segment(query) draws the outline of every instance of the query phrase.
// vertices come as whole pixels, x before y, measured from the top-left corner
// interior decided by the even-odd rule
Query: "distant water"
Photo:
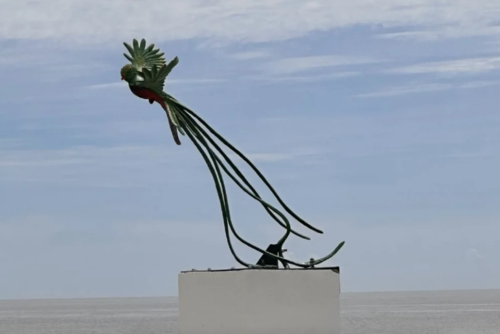
[[[342,334],[500,334],[500,290],[482,290],[476,291],[404,292],[380,293],[355,293],[342,295]],[[177,333],[177,321],[178,311],[176,298],[119,298],[113,299],[24,300],[0,301],[0,334],[173,334]]]

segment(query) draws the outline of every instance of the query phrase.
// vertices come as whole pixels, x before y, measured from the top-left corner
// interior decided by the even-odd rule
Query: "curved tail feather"
[[[166,113],[169,124],[170,129],[174,140],[177,145],[181,145],[181,144],[178,133],[178,127],[173,123],[171,118],[170,115],[168,105],[162,100],[160,100],[158,101]]]
[[[167,118],[169,122],[170,129],[172,133],[173,138],[175,142],[177,145],[181,145],[181,143],[178,134],[177,128],[173,123],[171,120],[169,115],[168,112],[166,112]]]

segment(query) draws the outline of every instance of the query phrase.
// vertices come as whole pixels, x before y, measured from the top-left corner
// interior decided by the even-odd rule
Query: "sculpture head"
[[[121,80],[124,80],[128,82],[129,84],[134,83],[137,79],[138,72],[136,68],[129,64],[122,66],[120,73],[121,73]]]

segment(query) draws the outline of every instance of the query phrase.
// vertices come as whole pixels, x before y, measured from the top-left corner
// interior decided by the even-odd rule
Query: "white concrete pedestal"
[[[287,269],[244,269],[183,272],[179,274],[179,334],[340,334],[340,291],[339,268]]]

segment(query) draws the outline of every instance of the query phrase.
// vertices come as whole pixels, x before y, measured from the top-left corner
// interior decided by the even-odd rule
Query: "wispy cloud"
[[[318,0],[313,2],[298,0],[247,0],[243,1],[217,0],[206,2],[195,0],[176,1],[172,0],[147,0],[135,2],[89,0],[85,2],[70,2],[63,0],[50,0],[38,3],[27,0],[3,2],[0,16],[0,38],[19,39],[61,39],[73,45],[80,44],[105,43],[118,40],[127,40],[132,36],[144,36],[158,41],[199,38],[245,42],[261,42],[283,40],[303,36],[311,32],[363,25],[368,26],[379,25],[391,27],[405,27],[412,26],[435,31],[464,27],[471,31],[481,32],[497,22],[500,3],[490,0],[464,1],[426,0],[406,0],[403,4],[396,0],[384,0],[378,1],[356,0],[347,2],[339,0]]]
[[[23,140],[19,138],[0,138],[0,149],[17,149],[23,145]]]
[[[85,86],[85,88],[92,89],[112,89],[121,88],[125,88],[129,85],[124,81],[118,81],[116,82],[111,83],[95,84]]]
[[[469,262],[476,263],[484,261],[484,256],[475,248],[471,248],[467,250],[466,255],[466,261]]]
[[[199,168],[203,166],[203,160],[198,156],[186,150],[180,151],[174,148],[149,146],[76,146],[65,149],[54,149],[36,150],[19,147],[19,142],[15,141],[5,141],[5,148],[0,141],[0,182],[29,182],[63,184],[90,187],[132,187],[157,184],[163,182],[172,182],[162,176],[166,172],[176,173],[178,182],[182,182],[181,174],[187,177],[183,180],[188,180],[191,171],[187,171],[186,163],[193,168]],[[282,152],[264,151],[255,151],[245,154],[255,163],[275,163],[319,154],[318,150],[300,148]],[[14,149],[9,149],[6,144],[11,144]],[[239,158],[229,153],[237,162]]]
[[[261,59],[269,57],[271,55],[270,51],[266,50],[252,50],[254,51],[237,52],[226,55],[226,57],[233,59],[240,60],[246,60]]]
[[[79,219],[71,216],[57,215],[52,216],[38,215],[24,215],[13,219],[5,219],[0,222],[0,244],[9,243],[14,238],[19,242],[26,242],[32,245],[38,242],[47,243],[53,246],[76,246],[101,244],[114,245],[126,242],[135,244],[159,239],[164,240],[176,239],[178,241],[187,238],[191,240],[203,239],[208,235],[217,237],[222,233],[214,228],[214,223],[219,226],[218,222],[200,221],[138,220],[140,221],[126,220],[106,222],[107,229],[97,230],[81,222],[85,219]],[[197,231],[202,233],[193,233],[193,229]]]
[[[362,73],[358,72],[333,72],[335,73],[323,74],[297,75],[274,76],[272,75],[248,76],[244,78],[249,80],[260,81],[268,83],[277,83],[281,84],[292,83],[302,83],[311,82],[328,81],[358,76]]]
[[[193,84],[205,84],[218,83],[222,83],[227,81],[227,79],[217,78],[195,78],[191,79],[175,79],[169,80],[169,82],[177,84],[188,84],[186,85]]]
[[[174,156],[176,161],[187,158],[180,152],[175,152],[170,150],[147,146],[96,147],[92,146],[76,146],[68,149],[52,149],[38,150],[32,149],[2,150],[0,158],[0,182],[32,182],[77,185],[82,186],[124,187],[137,185],[141,181],[147,184],[152,184],[153,179],[142,176],[135,179],[131,178],[127,181],[126,175],[133,175],[135,170],[147,170],[153,165],[164,169],[175,168],[169,161]]]
[[[196,85],[213,84],[222,83],[228,81],[225,79],[211,79],[209,78],[205,79],[201,78],[199,79],[167,79],[167,83],[177,84],[192,85]],[[111,89],[127,87],[128,84],[122,80],[116,82],[110,83],[96,84],[85,86],[85,88],[92,89]]]
[[[391,69],[387,72],[398,74],[430,74],[451,75],[484,73],[500,69],[500,57],[485,57],[483,58],[473,58],[444,61],[420,63],[408,66]]]
[[[500,81],[474,81],[472,82],[465,83],[458,85],[457,89],[458,88],[465,89],[470,89],[486,87],[492,86],[500,84]]]
[[[481,36],[497,36],[500,32],[500,28],[496,26],[484,26],[482,27],[473,25],[471,26],[462,26],[444,27],[438,30],[405,31],[399,32],[379,34],[377,37],[383,39],[409,40],[426,41],[428,42],[435,41],[447,38],[461,38]]]
[[[33,43],[29,48],[27,43],[19,43],[18,45],[10,46],[3,46],[0,50],[0,68],[30,68],[48,65],[55,65],[64,59],[64,53],[45,47],[39,43]]]
[[[500,84],[500,81],[475,81],[458,84],[444,83],[434,83],[414,85],[403,86],[393,87],[380,91],[368,93],[360,94],[356,95],[356,97],[364,98],[387,97],[397,96],[421,93],[429,93],[449,90],[456,89],[470,89],[486,87]]]
[[[369,98],[367,97],[385,97],[405,95],[419,93],[430,92],[434,92],[446,90],[451,89],[453,85],[447,84],[421,84],[423,85],[418,85],[398,87],[394,87],[381,91],[369,93],[359,94],[355,97]]]
[[[30,76],[31,82],[48,83],[55,83],[69,79],[76,79],[98,75],[108,68],[103,62],[86,59],[81,54],[74,52],[56,43],[35,41],[30,44],[24,40],[2,48],[0,40],[0,70],[5,73],[8,72],[12,77],[11,82],[19,82],[24,76]]]
[[[500,41],[498,37],[500,34],[496,37],[498,38],[490,39],[487,41],[483,42],[483,47],[479,49],[478,48],[478,52],[491,53],[500,53]]]
[[[349,71],[341,72],[337,72],[322,74],[298,75],[276,75],[268,74],[243,76],[237,79],[240,81],[256,81],[268,83],[302,83],[311,82],[328,81],[359,76],[360,72]],[[192,85],[219,84],[231,81],[231,79],[208,79],[167,79],[167,84]],[[85,88],[94,90],[123,88],[127,87],[127,83],[122,81],[118,81],[112,83],[94,84],[85,86]]]
[[[220,236],[221,232],[213,227],[215,226],[220,227],[219,222],[201,221],[194,222],[186,221],[175,221],[154,220],[150,221],[137,221],[112,224],[116,234],[127,240],[134,239],[138,241],[147,241],[153,238],[168,239],[188,239],[192,240],[199,239],[206,239],[207,236]],[[197,233],[193,233],[193,231],[197,231]]]
[[[295,148],[290,151],[279,153],[249,153],[245,155],[252,161],[259,162],[276,162],[301,158],[314,156],[319,155],[325,153],[324,151],[318,149],[310,148]],[[239,159],[236,155],[231,153],[227,155],[235,159]]]
[[[271,74],[278,74],[282,75],[286,74],[288,75],[300,72],[342,66],[366,64],[375,62],[377,61],[369,58],[349,56],[329,55],[322,56],[317,56],[297,57],[285,58],[273,61],[268,63],[264,68]]]

